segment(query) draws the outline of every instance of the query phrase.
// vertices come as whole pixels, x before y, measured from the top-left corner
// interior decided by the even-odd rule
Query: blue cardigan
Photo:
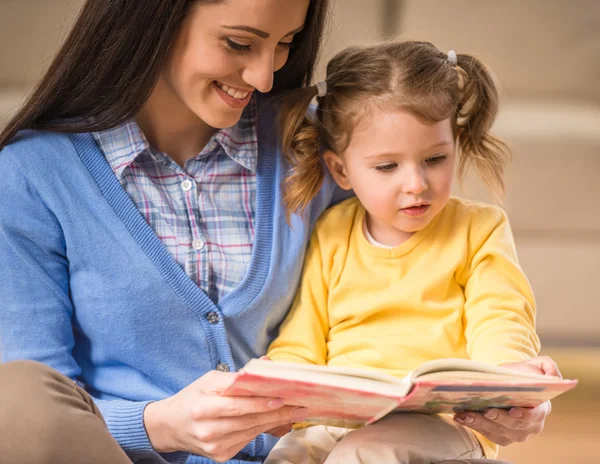
[[[293,215],[291,227],[286,223],[280,188],[287,166],[278,150],[274,130],[274,110],[264,107],[259,111],[258,140],[256,235],[250,268],[241,284],[216,305],[189,278],[164,247],[121,186],[90,134],[71,135],[25,130],[0,153],[0,354],[3,360],[32,359],[45,363],[79,382],[95,398],[110,431],[132,460],[151,457],[160,462],[213,463],[207,458],[181,453],[158,455],[152,448],[143,425],[143,411],[148,402],[171,396],[223,362],[234,372],[250,359],[265,353],[292,301],[299,281],[305,248],[316,219],[339,195],[330,176],[302,219]],[[229,463],[252,463],[267,455],[277,439],[262,434]]]

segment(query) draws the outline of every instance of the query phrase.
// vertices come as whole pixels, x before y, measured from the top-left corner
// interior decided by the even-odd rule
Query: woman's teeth
[[[216,82],[217,86],[222,90],[233,98],[242,100],[246,98],[248,96],[249,92],[242,92],[238,90],[236,90],[226,85],[218,82]]]

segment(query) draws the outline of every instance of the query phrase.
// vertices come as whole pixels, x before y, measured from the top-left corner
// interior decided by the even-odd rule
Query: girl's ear
[[[343,189],[347,190],[351,190],[352,188],[349,181],[347,177],[345,166],[343,162],[342,158],[335,153],[330,150],[326,150],[323,155],[328,168],[334,179],[339,186]]]

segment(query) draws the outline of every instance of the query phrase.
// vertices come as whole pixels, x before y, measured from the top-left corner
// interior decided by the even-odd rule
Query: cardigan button
[[[219,319],[219,315],[215,312],[209,312],[207,315],[207,319],[210,324],[215,324],[219,323],[220,317]]]
[[[216,366],[216,370],[223,372],[229,372],[229,370],[230,370],[228,365],[224,363],[220,363]]]

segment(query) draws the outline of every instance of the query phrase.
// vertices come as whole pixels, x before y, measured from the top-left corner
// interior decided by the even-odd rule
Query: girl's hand
[[[454,420],[480,433],[493,442],[503,446],[516,442],[524,442],[533,434],[537,434],[543,430],[546,417],[550,414],[552,408],[550,400],[534,408],[513,408],[509,410],[497,409],[488,409],[484,413],[472,412],[462,412],[455,415]],[[518,371],[562,377],[555,362],[551,358],[544,356],[539,356],[528,361],[516,363],[505,364],[504,366]]]
[[[144,412],[144,422],[150,441],[157,452],[165,453],[177,451],[183,451],[207,457],[220,462],[229,460],[234,456],[259,434],[304,420],[306,416],[306,409],[284,406],[282,399],[254,397],[225,397],[218,395],[229,385],[236,374],[216,371],[210,371],[199,379],[170,398],[148,404]]]

